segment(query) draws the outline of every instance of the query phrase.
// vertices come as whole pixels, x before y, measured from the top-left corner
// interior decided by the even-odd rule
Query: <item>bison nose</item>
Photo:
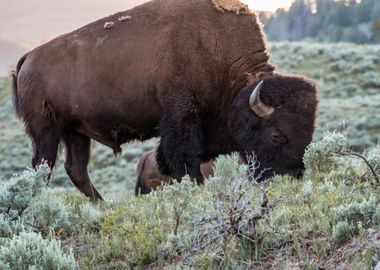
[[[272,131],[271,138],[272,136],[272,140],[275,145],[283,144],[287,143],[287,139],[281,134],[277,131]]]

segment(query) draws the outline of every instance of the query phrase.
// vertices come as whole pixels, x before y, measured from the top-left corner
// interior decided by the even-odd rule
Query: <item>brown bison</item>
[[[121,145],[132,140],[144,140],[157,136],[162,137],[156,154],[161,173],[179,178],[187,173],[200,184],[203,180],[199,165],[220,155],[238,151],[242,156],[254,152],[262,169],[266,169],[264,177],[286,173],[297,175],[304,169],[302,159],[305,148],[312,140],[317,102],[315,84],[305,78],[281,75],[274,72],[274,66],[270,64],[262,28],[255,14],[237,5],[232,5],[234,12],[230,11],[216,0],[154,0],[127,11],[121,12],[94,22],[70,33],[60,36],[28,53],[19,61],[14,77],[14,98],[16,111],[23,120],[34,147],[33,167],[45,160],[52,168],[56,160],[58,145],[63,142],[67,150],[65,168],[75,186],[93,200],[102,198],[90,181],[87,168],[90,157],[90,143],[93,139],[111,148],[116,153],[121,151]]]
[[[156,151],[151,151],[143,154],[138,163],[136,171],[136,178],[135,195],[137,196],[140,194],[147,194],[156,189],[163,184],[171,184],[172,182],[171,178],[160,173],[156,158]],[[214,175],[213,168],[213,161],[209,161],[209,162],[201,164],[200,169],[204,179]]]

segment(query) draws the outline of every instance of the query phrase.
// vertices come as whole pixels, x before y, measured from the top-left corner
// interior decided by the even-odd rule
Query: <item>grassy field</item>
[[[97,143],[93,144],[90,172],[94,184],[105,197],[107,202],[92,205],[74,189],[63,168],[64,149],[61,153],[49,187],[29,194],[46,170],[41,169],[39,175],[31,171],[9,180],[13,174],[20,173],[31,164],[31,145],[13,112],[8,79],[0,79],[0,177],[3,183],[0,187],[0,246],[0,268],[21,269],[16,267],[11,255],[17,246],[14,242],[25,243],[30,231],[41,233],[44,239],[32,238],[41,246],[60,240],[61,245],[52,256],[63,256],[60,252],[68,254],[60,269],[73,269],[73,264],[82,269],[221,269],[372,269],[380,259],[380,203],[379,186],[367,166],[358,158],[337,155],[350,147],[364,154],[380,175],[380,172],[380,135],[380,46],[360,46],[349,44],[327,45],[299,43],[274,43],[270,45],[271,59],[280,72],[305,75],[317,80],[320,90],[320,104],[315,141],[305,156],[307,171],[303,180],[295,180],[285,176],[275,178],[272,182],[261,185],[252,184],[237,164],[236,156],[221,157],[216,164],[216,176],[203,187],[198,187],[187,181],[151,195],[140,198],[133,198],[136,162],[142,153],[155,147],[156,140],[124,145],[122,156],[115,158],[111,150]],[[16,192],[26,192],[25,200],[14,207],[8,201],[17,182],[19,187]],[[326,135],[327,130],[340,132]],[[26,230],[18,238],[12,236]],[[25,247],[20,254],[29,254]],[[36,214],[34,208],[42,209]]]

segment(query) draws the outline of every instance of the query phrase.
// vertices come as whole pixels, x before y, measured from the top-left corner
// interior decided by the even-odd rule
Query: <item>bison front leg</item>
[[[203,184],[203,177],[200,170],[201,159],[204,149],[204,138],[201,126],[201,120],[197,113],[192,110],[188,112],[184,113],[172,113],[168,114],[161,120],[160,127],[160,134],[161,138],[157,153],[157,160],[161,173],[176,178],[179,182],[184,175],[189,174],[191,178],[196,180],[198,184]]]

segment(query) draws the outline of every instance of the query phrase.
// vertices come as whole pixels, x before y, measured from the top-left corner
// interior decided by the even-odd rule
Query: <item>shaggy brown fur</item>
[[[262,30],[255,14],[236,14],[232,12],[218,12],[211,0],[154,0],[130,10],[101,19],[72,32],[61,36],[31,51],[18,65],[18,76],[14,78],[14,92],[16,107],[34,144],[33,167],[45,159],[53,168],[56,158],[58,144],[63,141],[67,149],[66,169],[73,183],[86,195],[93,199],[101,199],[100,195],[92,185],[87,172],[87,166],[90,156],[90,140],[94,139],[113,149],[115,153],[122,151],[119,145],[132,140],[143,140],[156,136],[161,136],[157,159],[161,172],[179,179],[187,173],[201,184],[203,179],[200,169],[201,162],[211,160],[218,155],[238,151],[243,155],[254,152],[263,168],[270,168],[267,174],[280,173],[295,173],[302,169],[302,154],[314,131],[315,110],[317,104],[314,84],[302,78],[281,76],[273,73],[274,68],[270,63]],[[257,74],[266,74],[260,77],[266,81],[261,92],[263,101],[277,108],[269,120],[260,118],[249,107],[249,95],[258,83]],[[55,119],[46,116],[41,102],[45,100],[54,113]],[[112,28],[104,29],[105,22],[115,22]],[[129,16],[134,19],[121,22],[117,18]]]
[[[159,186],[172,183],[172,178],[162,175],[159,170],[156,158],[156,151],[151,151],[143,154],[138,163],[136,171],[136,178],[135,195],[137,196],[140,194],[149,194],[152,190],[156,190]],[[201,172],[204,178],[212,177],[214,175],[213,166],[214,165],[213,161],[201,164]]]

